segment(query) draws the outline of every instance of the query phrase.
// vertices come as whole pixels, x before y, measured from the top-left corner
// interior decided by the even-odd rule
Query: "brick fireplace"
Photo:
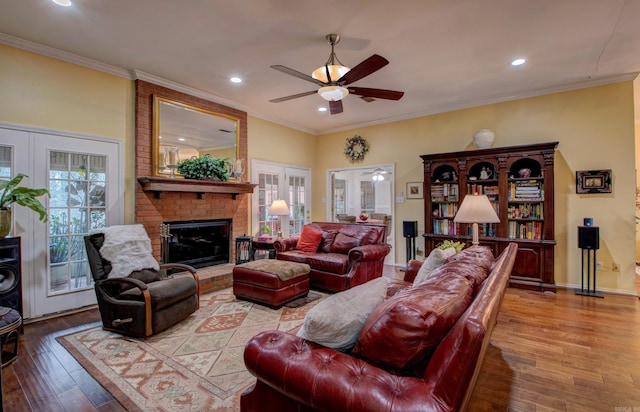
[[[234,196],[227,193],[208,193],[202,194],[187,192],[165,192],[157,198],[153,192],[143,190],[141,184],[137,181],[135,201],[135,221],[144,225],[152,243],[154,256],[161,261],[161,227],[163,222],[197,220],[231,219],[230,254],[230,262],[235,262],[235,248],[233,244],[235,238],[248,233],[248,197],[245,193]],[[136,80],[136,140],[135,172],[136,178],[152,176],[153,100],[154,95],[188,104],[212,111],[235,117],[239,120],[239,153],[241,158],[247,159],[247,116],[245,112],[140,80]]]

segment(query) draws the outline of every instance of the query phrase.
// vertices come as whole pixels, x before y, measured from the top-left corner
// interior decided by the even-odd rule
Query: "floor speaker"
[[[581,249],[591,249],[595,250],[599,249],[599,227],[589,226],[578,226],[578,247]]]
[[[417,221],[403,221],[403,237],[408,237],[413,238],[417,237],[418,228]]]
[[[14,309],[19,312],[21,316],[23,315],[22,306],[21,269],[21,260],[20,237],[10,237],[0,239],[0,306]]]

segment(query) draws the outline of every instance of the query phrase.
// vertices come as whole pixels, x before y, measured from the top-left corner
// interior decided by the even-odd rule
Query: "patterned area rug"
[[[307,311],[328,295],[320,294],[319,298],[302,306],[275,310],[254,303],[236,301],[230,288],[202,296],[199,310],[183,321],[166,331],[144,340],[126,337],[96,328],[58,338],[61,343],[95,379],[100,382],[128,411],[240,411],[240,394],[255,382],[255,378],[246,370],[243,361],[244,346],[249,339],[262,331],[276,329],[295,333],[301,325]]]

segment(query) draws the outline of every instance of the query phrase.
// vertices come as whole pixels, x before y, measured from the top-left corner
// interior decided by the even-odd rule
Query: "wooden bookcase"
[[[456,240],[471,244],[471,225],[454,223],[453,219],[465,195],[474,193],[487,194],[500,219],[500,223],[480,224],[480,244],[491,248],[496,256],[503,251],[511,241],[519,244],[518,253],[510,281],[511,286],[540,290],[554,290],[554,247],[556,243],[554,236],[554,156],[558,142],[422,155],[424,167],[424,234],[426,255],[445,239]]]

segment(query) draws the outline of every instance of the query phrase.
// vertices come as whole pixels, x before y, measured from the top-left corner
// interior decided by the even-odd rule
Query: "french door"
[[[83,237],[92,229],[122,223],[123,218],[121,142],[84,136],[72,136],[46,132],[5,129],[0,128],[0,147],[11,149],[13,162],[11,176],[22,172],[30,177],[22,182],[30,187],[47,188],[51,196],[39,198],[48,211],[48,221],[44,223],[38,220],[38,215],[23,207],[14,207],[13,236],[21,236],[22,246],[23,305],[25,318],[31,318],[90,305],[96,302],[92,278],[88,266]]]
[[[252,181],[257,182],[258,186],[252,197],[252,233],[256,234],[266,231],[267,226],[274,235],[280,223],[282,233],[285,238],[291,235],[300,233],[304,224],[311,221],[311,173],[309,169],[295,167],[256,160],[253,160],[251,165],[252,175]],[[270,204],[277,199],[284,199],[289,207],[289,215],[280,217],[269,214]]]

